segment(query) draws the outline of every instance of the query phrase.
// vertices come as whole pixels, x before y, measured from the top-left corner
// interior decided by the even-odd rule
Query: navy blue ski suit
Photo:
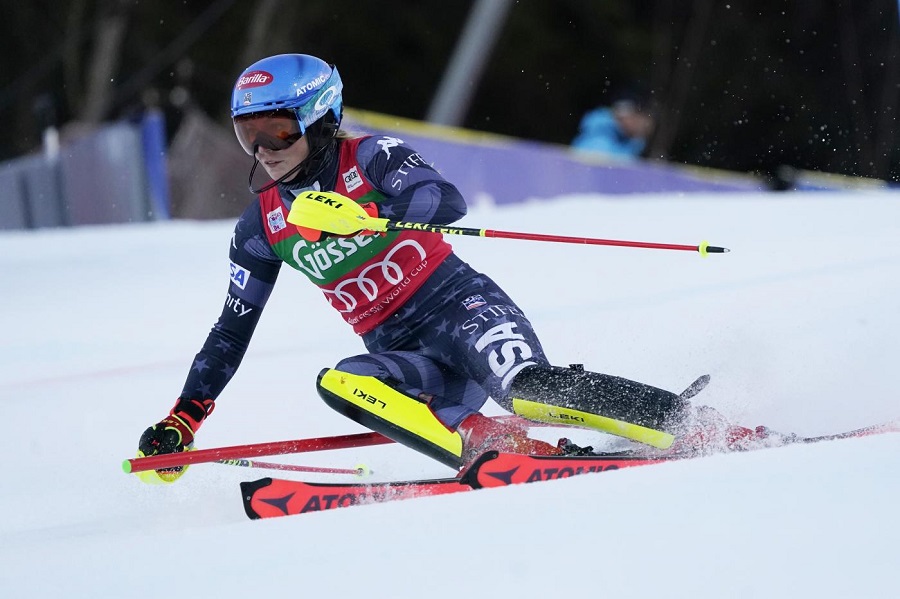
[[[454,429],[467,416],[481,408],[489,397],[511,412],[507,397],[513,376],[529,365],[548,365],[543,349],[528,319],[514,302],[490,277],[478,272],[451,252],[405,302],[391,306],[380,325],[361,334],[367,353],[343,359],[335,366],[338,370],[400,381],[403,389],[414,396],[424,393],[435,396],[429,405],[444,424]],[[186,399],[217,398],[239,366],[283,264],[268,240],[259,197],[239,217],[230,246],[231,280],[223,311],[194,361],[180,396]],[[386,197],[379,205],[380,215],[395,220],[442,225],[456,221],[466,214],[466,203],[459,191],[405,143],[396,138],[370,137],[355,141],[355,160],[360,177]],[[310,190],[333,191],[338,187],[340,151],[330,155],[316,177],[298,184],[280,184],[277,191],[286,211],[297,194]]]

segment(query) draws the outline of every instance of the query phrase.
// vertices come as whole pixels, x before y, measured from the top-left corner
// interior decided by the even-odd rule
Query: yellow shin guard
[[[453,468],[461,468],[463,443],[460,435],[440,422],[426,404],[373,377],[352,374],[332,369],[325,369],[318,375],[317,386],[319,394],[328,405],[340,413],[370,429],[380,433],[395,441],[431,457]]]

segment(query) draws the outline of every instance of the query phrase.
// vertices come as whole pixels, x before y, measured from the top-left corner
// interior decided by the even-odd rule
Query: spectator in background
[[[621,95],[609,106],[600,107],[587,112],[580,122],[578,134],[571,144],[576,149],[600,153],[620,158],[634,158],[640,156],[644,150],[647,141],[655,126],[654,118],[644,101],[636,95]]]

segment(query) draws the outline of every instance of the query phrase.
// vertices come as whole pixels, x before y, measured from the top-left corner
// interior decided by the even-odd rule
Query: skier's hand
[[[146,429],[139,439],[138,457],[182,452],[192,449],[195,434],[208,414],[212,412],[214,405],[213,399],[199,400],[180,399],[168,415],[158,423]],[[138,473],[139,478],[144,482],[153,484],[174,482],[186,471],[187,466],[176,467]]]
[[[379,218],[379,209],[377,204],[373,202],[364,203],[360,205],[371,218]],[[373,236],[377,235],[382,236],[386,235],[386,230],[372,230],[366,229],[360,231],[358,234]]]
[[[369,230],[364,230],[356,231],[346,235],[339,235],[306,227],[300,225],[296,225],[299,233],[307,242],[319,242],[330,237],[353,237],[360,234],[367,235],[375,235],[380,233]],[[378,206],[373,201],[360,205],[369,216],[376,218],[379,216],[378,211]]]

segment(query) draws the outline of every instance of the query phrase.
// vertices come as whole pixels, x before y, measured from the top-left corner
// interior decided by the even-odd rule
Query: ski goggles
[[[276,151],[286,149],[301,138],[304,134],[305,130],[294,111],[289,109],[271,111],[238,116],[233,119],[235,132],[241,146],[247,154],[254,155],[257,146]]]

